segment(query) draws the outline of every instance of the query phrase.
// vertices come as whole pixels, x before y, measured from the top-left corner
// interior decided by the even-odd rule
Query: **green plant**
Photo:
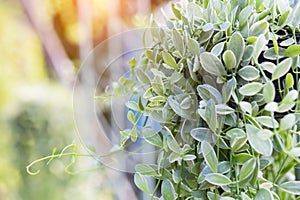
[[[127,117],[133,125],[132,129],[121,130],[122,142],[121,147],[125,148],[130,140],[134,143],[140,137],[146,142],[157,147],[159,154],[156,165],[137,164],[134,179],[136,186],[154,199],[158,199],[159,187],[164,200],[181,199],[244,199],[296,199],[295,195],[300,195],[300,181],[295,181],[294,168],[300,162],[299,123],[300,117],[299,91],[300,87],[299,72],[299,60],[300,48],[299,41],[300,5],[292,6],[284,0],[273,1],[269,0],[214,0],[192,1],[171,4],[175,17],[167,20],[166,27],[159,25],[154,21],[151,22],[151,36],[155,44],[152,48],[145,50],[138,59],[131,60],[131,78],[122,77],[119,81],[120,85],[116,90],[129,92],[140,97],[138,102],[130,101],[126,104],[129,109]],[[157,133],[146,122],[141,131],[136,127],[141,117],[151,118],[160,123],[161,128]],[[158,181],[153,192],[149,190],[146,177],[153,177]]]

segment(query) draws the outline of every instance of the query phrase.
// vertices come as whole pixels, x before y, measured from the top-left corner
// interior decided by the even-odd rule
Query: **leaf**
[[[294,114],[287,114],[287,115],[283,117],[280,121],[280,125],[279,130],[282,131],[290,129],[294,126],[296,122],[296,118]]]
[[[256,117],[255,120],[260,123],[260,124],[269,128],[278,128],[279,126],[279,124],[276,119],[273,118],[269,116],[258,116],[260,117]]]
[[[244,53],[245,47],[245,43],[243,37],[240,33],[236,32],[230,37],[230,39],[228,43],[228,50],[230,50],[234,53],[236,60],[236,65],[237,67],[242,59]]]
[[[214,150],[210,144],[204,141],[204,142],[201,143],[201,151],[205,160],[205,161],[207,165],[210,169],[212,172],[217,173],[218,169],[218,161]]]
[[[263,87],[263,85],[261,83],[257,82],[251,82],[253,83],[249,83],[243,86],[239,89],[240,94],[241,94],[245,96],[252,96],[260,92]]]
[[[289,73],[286,75],[285,82],[286,89],[289,89],[293,87],[294,85],[294,78],[292,74],[290,73]]]
[[[269,25],[267,21],[259,21],[255,23],[250,27],[249,34],[249,36],[254,36],[258,37],[258,36],[266,34],[267,30],[268,32]]]
[[[185,51],[184,44],[182,37],[176,29],[173,29],[172,40],[173,38],[173,43],[175,47],[180,53],[183,57],[184,54],[184,49]]]
[[[300,45],[292,45],[290,46],[289,46],[285,52],[284,56],[287,57],[294,57],[299,55],[300,53]]]
[[[272,194],[269,189],[264,188],[260,188],[262,189],[259,189],[255,196],[254,200],[274,200],[274,198]]]
[[[205,116],[206,122],[211,130],[214,132],[217,130],[218,126],[217,115],[214,101],[213,100],[209,100],[205,108]]]
[[[197,157],[196,156],[191,154],[186,154],[188,155],[184,155],[182,158],[183,160],[188,161],[195,160]]]
[[[179,10],[174,6],[177,4],[172,3],[171,5],[173,13],[175,16],[176,17],[180,20],[182,15],[181,14]]]
[[[288,58],[279,63],[275,69],[274,73],[272,75],[272,80],[274,80],[278,79],[286,74],[287,74],[287,73],[290,69],[292,65],[292,59],[290,58]]]
[[[227,69],[230,70],[236,68],[236,58],[233,52],[234,51],[228,50],[227,50],[223,53],[223,57],[224,63]]]
[[[296,147],[292,148],[289,152],[296,157],[300,157],[300,147]]]
[[[224,84],[222,88],[222,92],[223,102],[226,103],[230,100],[231,95],[232,96],[234,89],[235,91],[236,85],[236,80],[233,76],[230,80],[225,83]]]
[[[140,111],[140,109],[137,103],[133,101],[129,101],[126,103],[126,107],[128,107],[128,108],[133,110],[136,111]]]
[[[149,127],[144,127],[142,130],[142,134],[144,139],[149,143],[153,145],[161,148],[163,147],[163,143],[161,138],[160,135],[151,128]]]
[[[250,124],[247,124],[246,127],[246,131],[248,139],[249,142],[253,149],[257,152],[261,154],[266,156],[270,156],[272,154],[273,146],[273,145],[270,139],[262,140],[259,138],[258,133],[261,130]]]
[[[262,62],[264,63],[260,63],[262,64],[260,65],[262,69],[267,71],[272,74],[275,70],[276,69],[276,65],[274,63],[270,62]]]
[[[164,179],[162,183],[161,190],[162,196],[164,200],[175,200],[176,198],[176,193],[173,185],[171,181],[167,179]]]
[[[264,100],[266,103],[272,102],[274,99],[276,94],[275,92],[275,88],[272,82],[273,81],[268,81],[264,86],[263,90],[263,94]]]
[[[219,104],[215,106],[217,114],[222,115],[227,115],[235,112],[236,111],[232,108],[224,104]]]
[[[278,111],[278,103],[276,102],[269,102],[271,103],[267,103],[265,107],[265,110],[270,112],[274,112]]]
[[[137,164],[135,167],[136,172],[140,173],[141,175],[148,176],[156,176],[157,174],[157,173],[153,168],[148,165],[144,164]]]
[[[219,56],[222,52],[224,48],[225,42],[221,42],[217,44],[212,48],[211,53],[213,53],[215,56]]]
[[[292,16],[292,20],[291,24],[295,27],[299,25],[300,23],[300,14],[299,16],[300,10],[300,3],[297,3],[295,7],[294,6]]]
[[[244,80],[248,81],[252,81],[258,79],[260,75],[259,70],[252,66],[248,65],[249,66],[246,66],[242,68],[238,71],[239,76],[243,78]]]
[[[221,186],[223,186],[231,184],[232,182],[227,176],[217,173],[210,173],[212,174],[208,174],[205,178],[205,180],[214,185]]]
[[[134,113],[132,111],[128,111],[127,115],[127,119],[133,124],[135,124],[135,120],[136,121]]]
[[[242,109],[242,111],[247,113],[251,115],[252,115],[252,106],[249,102],[243,101],[242,100],[239,104],[241,109]]]
[[[291,194],[298,195],[300,195],[300,181],[287,181],[289,182],[282,183],[279,188],[282,190]]]
[[[239,181],[241,185],[242,183],[242,185],[248,182],[251,178],[255,169],[256,165],[256,159],[254,158],[249,159],[247,162],[246,161],[243,165],[240,171],[239,176]]]
[[[214,54],[207,52],[205,52],[200,55],[200,60],[201,64],[205,71],[206,71],[213,75],[218,76],[225,76],[226,74],[225,68],[224,67],[222,63],[218,57],[217,58]]]
[[[134,182],[137,187],[142,191],[148,194],[150,194],[150,193],[147,181],[145,177],[139,173],[135,173],[134,178]]]
[[[177,64],[175,60],[169,53],[165,52],[161,52],[162,54],[163,59],[166,64],[176,70],[179,70],[179,66]]]
[[[168,134],[167,139],[167,144],[169,148],[169,149],[178,154],[182,153],[181,152],[181,149],[179,145],[175,139],[171,131],[166,127],[163,127],[167,130]]]
[[[295,106],[295,102],[294,101],[298,98],[298,94],[299,92],[295,90],[290,90],[292,91],[289,91],[287,95],[284,97],[279,106],[277,112],[283,113],[288,111]]]
[[[199,95],[203,100],[208,101],[212,99],[215,103],[216,104],[220,104],[224,101],[223,100],[222,96],[218,90],[210,85],[206,84],[202,84],[204,85],[198,85],[197,90]]]
[[[266,40],[264,35],[260,35],[257,39],[255,43],[254,48],[253,58],[255,63],[258,63],[258,59],[260,55],[268,41]]]
[[[210,143],[214,143],[217,139],[216,137],[210,129],[206,128],[196,128],[191,130],[191,136],[196,140],[200,142],[206,141],[206,142]]]
[[[187,46],[192,53],[199,56],[200,54],[200,50],[198,42],[194,39],[192,38],[188,38],[187,45]]]
[[[263,129],[258,132],[258,136],[263,140],[271,138],[274,134],[271,130],[267,129]]]
[[[239,19],[240,27],[244,26],[247,21],[253,10],[253,5],[250,5],[242,9],[239,15]]]

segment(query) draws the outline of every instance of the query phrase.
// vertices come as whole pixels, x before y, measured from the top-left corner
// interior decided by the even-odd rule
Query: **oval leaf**
[[[280,189],[291,194],[298,195],[300,195],[300,181],[288,181],[290,182],[286,182],[280,185]]]
[[[264,85],[263,92],[263,96],[266,103],[272,102],[274,99],[276,94],[275,92],[275,88],[272,82],[270,81],[269,81]]]
[[[260,76],[259,74],[259,70],[252,66],[248,66],[250,65],[246,66],[242,68],[238,71],[239,76],[241,76],[244,80],[248,81],[252,81],[256,79]]]
[[[279,63],[275,69],[273,74],[272,75],[272,80],[275,80],[285,75],[290,69],[292,65],[292,59],[290,58],[288,58]]]
[[[248,139],[250,144],[253,148],[256,151],[261,154],[266,156],[270,156],[272,154],[273,146],[272,142],[270,139],[262,140],[259,138],[258,133],[261,130],[250,124],[247,124],[246,127],[246,131]]]
[[[218,161],[214,150],[210,144],[204,141],[204,142],[201,143],[201,151],[206,162],[206,163],[212,172],[217,173],[218,167]]]
[[[212,174],[208,174],[205,178],[205,180],[214,185],[222,186],[231,184],[232,182],[227,176],[217,173],[210,173]]]
[[[245,47],[245,43],[243,37],[240,33],[236,32],[231,36],[231,37],[228,43],[228,50],[230,50],[234,53],[236,60],[236,65],[237,67],[242,59],[244,53]]]
[[[208,52],[205,52],[200,55],[200,60],[201,64],[205,71],[206,71],[212,74],[213,75],[218,76],[222,76],[226,75],[226,72],[224,67],[222,63],[218,57],[213,54]]]
[[[167,179],[164,179],[162,183],[161,190],[162,195],[164,199],[165,200],[172,200],[176,199],[176,195],[174,187],[171,181]]]
[[[261,90],[263,87],[263,85],[262,84],[257,82],[252,82],[254,83],[249,83],[243,86],[239,89],[240,94],[244,95],[245,96],[252,96],[256,94],[261,91]]]
[[[134,178],[134,182],[137,187],[142,191],[148,194],[150,194],[150,193],[147,181],[145,177],[139,173],[135,173]]]

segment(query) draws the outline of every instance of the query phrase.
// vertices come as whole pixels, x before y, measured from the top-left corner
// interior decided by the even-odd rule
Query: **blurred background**
[[[81,144],[77,136],[73,113],[72,92],[77,75],[81,65],[92,49],[111,36],[136,27],[142,27],[146,25],[146,20],[150,13],[155,12],[167,2],[166,0],[30,0],[0,0],[0,123],[0,200],[27,200],[94,199],[141,199],[134,191],[132,184],[123,174],[107,168],[101,168],[96,160],[89,158],[81,158],[71,169],[75,171],[74,176],[65,173],[64,168],[72,158],[54,159],[48,167],[44,161],[33,168],[42,170],[38,176],[30,176],[26,171],[26,166],[31,162],[44,156],[51,155],[52,148],[56,147],[58,152],[71,142]],[[81,75],[80,79],[90,79],[99,70],[99,66]],[[79,145],[79,152],[85,154],[86,150]],[[107,51],[117,48],[113,46],[107,49]],[[102,55],[94,55],[98,60]],[[115,184],[121,181],[121,186]]]

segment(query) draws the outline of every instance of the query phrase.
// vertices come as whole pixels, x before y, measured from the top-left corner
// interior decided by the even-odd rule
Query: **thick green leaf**
[[[279,63],[275,69],[274,73],[272,75],[272,80],[274,80],[278,79],[283,76],[287,74],[287,73],[290,69],[292,65],[292,59],[290,58],[288,58]]]
[[[179,67],[176,62],[174,58],[167,52],[162,52],[162,56],[165,63],[166,64],[176,70],[179,70]]]
[[[166,127],[164,128],[166,129],[168,133],[167,140],[167,144],[169,148],[169,149],[178,154],[182,153],[181,152],[181,149],[179,145],[175,139],[171,131]]]
[[[172,40],[173,38],[173,43],[176,49],[177,50],[179,51],[181,55],[185,55],[184,54],[185,49],[183,39],[182,37],[177,30],[173,29]]]
[[[178,19],[181,19],[182,16],[180,11],[176,8],[175,4],[176,5],[177,4],[172,3],[172,7],[171,5],[173,13]]]
[[[300,53],[300,45],[292,45],[290,46],[289,46],[285,52],[284,56],[289,57],[294,57],[299,55]]]
[[[233,52],[234,51],[228,50],[226,50],[223,55],[223,60],[227,69],[230,70],[235,68],[236,66],[236,58]]]
[[[249,83],[243,86],[239,89],[240,94],[241,94],[245,96],[252,96],[260,92],[263,87],[263,85],[261,83],[257,82],[251,82],[253,83]]]
[[[246,127],[246,131],[248,139],[249,142],[253,149],[259,153],[266,156],[270,156],[272,154],[273,146],[272,142],[270,139],[262,140],[259,138],[258,133],[261,130],[250,124],[247,124]]]
[[[234,113],[235,110],[232,108],[224,104],[219,104],[215,106],[217,114],[220,115],[227,115],[233,113]]]
[[[221,42],[217,44],[212,48],[211,53],[212,53],[217,56],[219,56],[222,52],[224,48],[225,42]]]
[[[176,193],[173,185],[171,181],[167,179],[164,179],[162,183],[161,190],[162,195],[164,200],[175,200],[176,198]]]
[[[300,195],[300,181],[290,181],[283,183],[280,185],[280,189],[291,194],[298,195]]]
[[[241,101],[239,104],[239,105],[243,112],[247,113],[251,115],[252,115],[252,107],[251,103],[250,103],[246,101]]]
[[[222,96],[218,90],[210,85],[206,84],[205,84],[197,86],[197,90],[199,95],[203,100],[208,101],[212,99],[215,103],[216,104],[220,104],[224,101],[223,100]]]
[[[218,76],[222,76],[226,75],[226,72],[224,67],[222,63],[218,57],[217,58],[214,54],[207,52],[205,52],[200,55],[200,60],[201,64],[205,71],[206,71],[213,75]]]
[[[232,182],[227,176],[217,173],[210,173],[212,174],[208,174],[205,178],[205,180],[214,185],[221,186],[228,185],[232,183]]]
[[[279,106],[277,111],[281,113],[287,112],[288,111],[294,107],[295,106],[295,102],[294,102],[298,97],[299,92],[295,90],[290,90],[292,91],[289,91],[287,95],[284,97]]]
[[[223,102],[226,103],[230,100],[231,95],[232,96],[234,89],[235,91],[236,85],[236,80],[234,77],[232,78],[223,85],[222,92]]]
[[[236,60],[236,66],[238,66],[242,59],[244,52],[245,48],[245,44],[243,36],[240,33],[236,32],[230,37],[230,39],[228,43],[228,50],[230,50],[234,53]]]
[[[214,150],[210,144],[204,141],[204,142],[201,143],[201,151],[205,160],[205,161],[207,165],[210,169],[212,172],[217,173],[218,169],[218,161]]]
[[[268,81],[264,86],[263,90],[263,94],[264,100],[266,103],[272,102],[274,99],[276,94],[275,92],[275,88],[272,82],[273,81]]]
[[[262,62],[264,63],[260,63],[262,64],[260,65],[263,70],[267,71],[272,74],[275,70],[276,69],[276,65],[274,63],[270,62]]]
[[[293,87],[294,85],[294,79],[293,74],[289,73],[286,75],[285,82],[286,89],[289,89]]]
[[[259,70],[252,66],[248,65],[249,66],[246,66],[242,68],[238,71],[239,76],[241,76],[244,80],[248,81],[252,81],[257,79],[258,77],[259,79],[260,74]]]
[[[206,128],[196,128],[191,130],[191,136],[196,140],[200,142],[201,142],[205,141],[209,143],[213,143],[217,140],[216,137],[210,129]]]
[[[187,46],[192,53],[199,56],[200,54],[200,50],[198,42],[194,39],[192,38],[188,38],[187,42]]]
[[[269,116],[258,116],[260,117],[256,117],[255,120],[260,123],[260,124],[269,128],[278,128],[279,126],[279,124],[276,119],[273,118]]]
[[[296,147],[294,148],[293,148],[289,151],[292,155],[296,157],[300,157],[300,147]]]
[[[144,139],[149,143],[158,147],[163,147],[163,143],[161,138],[158,133],[153,130],[152,128],[148,127],[144,127],[142,130],[142,134]]]
[[[266,40],[264,35],[260,35],[257,39],[254,46],[253,58],[255,63],[258,63],[258,59],[260,55],[268,41]]]
[[[137,187],[142,191],[148,194],[150,194],[150,192],[147,181],[145,177],[139,173],[135,173],[134,178],[134,182]]]
[[[287,114],[287,115],[283,117],[280,121],[280,125],[279,130],[282,131],[290,129],[294,126],[296,122],[296,118],[294,114]]]
[[[148,165],[144,164],[137,164],[135,167],[136,172],[140,173],[141,175],[150,176],[156,176],[157,174],[157,173],[153,168]]]
[[[244,26],[249,19],[249,17],[251,14],[253,10],[253,5],[250,5],[242,9],[239,15],[239,21],[240,25],[239,25],[240,27]]]
[[[133,124],[135,124],[135,119],[136,121],[134,113],[132,111],[128,111],[127,115],[127,119]]]
[[[265,188],[261,188],[256,194],[254,200],[274,200],[274,198],[272,194],[269,189]]]
[[[269,23],[266,21],[259,21],[255,23],[250,27],[249,34],[249,36],[254,36],[258,37],[258,36],[266,34],[266,31],[267,33],[269,27]]]
[[[251,178],[255,169],[256,165],[256,159],[254,158],[249,159],[246,163],[244,163],[240,171],[239,176],[239,182],[242,184],[244,184],[248,182]]]
[[[214,132],[217,130],[218,126],[217,116],[215,104],[213,100],[209,100],[205,108],[205,116],[206,122],[211,130]]]

